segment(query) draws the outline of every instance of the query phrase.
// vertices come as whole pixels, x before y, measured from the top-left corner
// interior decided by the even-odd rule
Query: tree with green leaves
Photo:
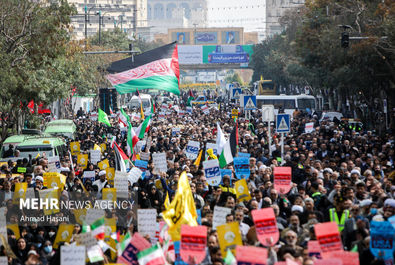
[[[79,91],[83,94],[92,88],[94,77],[89,69],[84,65],[80,50],[70,39],[70,16],[76,13],[75,8],[71,6],[65,1],[46,3],[40,1],[18,0],[20,1],[2,0],[0,14],[0,87],[2,92],[0,96],[1,128],[1,141],[6,137],[10,129],[19,130],[24,121],[28,116],[27,104],[32,100],[37,103],[49,104],[59,99],[69,98],[73,87],[78,87]]]

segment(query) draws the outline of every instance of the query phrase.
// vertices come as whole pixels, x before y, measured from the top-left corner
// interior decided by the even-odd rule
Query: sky
[[[244,27],[244,31],[248,32],[253,31],[264,31],[265,23],[265,0],[207,0],[207,17],[208,27]]]

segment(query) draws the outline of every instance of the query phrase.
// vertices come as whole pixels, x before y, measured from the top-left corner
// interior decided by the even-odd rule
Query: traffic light
[[[341,42],[341,47],[344,48],[348,48],[349,46],[349,36],[348,32],[344,32],[342,33]]]

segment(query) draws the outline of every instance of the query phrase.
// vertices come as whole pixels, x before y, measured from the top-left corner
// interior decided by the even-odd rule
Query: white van
[[[141,102],[142,100],[142,105],[144,110],[144,114],[148,114],[151,112],[151,108],[152,100],[151,96],[147,94],[140,94]],[[138,96],[133,96],[129,102],[128,101],[127,105],[130,110],[134,110],[134,112],[140,112],[140,101]]]

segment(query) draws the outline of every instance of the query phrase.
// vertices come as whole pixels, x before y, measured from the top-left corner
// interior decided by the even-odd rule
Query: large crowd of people
[[[232,117],[233,103],[221,103],[219,107],[212,107],[209,114],[204,114],[200,107],[195,106],[192,113],[184,111],[179,112],[170,106],[160,115],[162,106],[156,105],[156,113],[152,114],[150,127],[144,138],[144,145],[130,158],[131,162],[142,153],[166,152],[167,172],[157,172],[150,157],[144,178],[140,178],[136,183],[129,183],[130,200],[135,199],[135,206],[139,209],[156,209],[157,221],[161,221],[167,194],[171,202],[175,195],[180,174],[186,171],[196,207],[201,213],[200,225],[207,226],[207,255],[202,264],[225,264],[216,230],[212,229],[214,206],[220,206],[232,209],[226,217],[226,222],[238,222],[243,245],[263,247],[257,239],[251,211],[271,207],[274,211],[281,239],[270,248],[268,260],[262,263],[273,265],[278,261],[289,259],[304,265],[313,264],[314,258],[308,255],[307,243],[315,238],[314,226],[318,223],[333,221],[337,223],[345,251],[358,251],[360,264],[384,264],[383,260],[377,259],[369,249],[371,221],[386,221],[395,214],[395,150],[394,134],[389,133],[381,135],[365,129],[358,131],[339,121],[319,121],[317,115],[295,111],[291,124],[291,132],[284,136],[284,154],[281,156],[281,140],[272,123],[272,145],[268,146],[268,121],[263,121],[260,110],[254,111],[248,120],[241,114],[237,120]],[[5,209],[7,224],[18,224],[19,235],[12,229],[7,229],[8,244],[15,255],[11,255],[2,242],[3,255],[7,254],[9,264],[60,264],[59,248],[54,247],[57,230],[61,221],[54,221],[45,225],[35,222],[21,221],[21,216],[32,214],[29,210],[20,209],[12,201],[16,183],[25,182],[37,193],[45,188],[43,174],[48,171],[48,160],[44,157],[31,157],[14,163],[10,162],[1,166],[0,203]],[[196,165],[195,161],[187,158],[185,150],[189,140],[199,141],[203,151],[208,143],[216,143],[218,122],[227,139],[237,124],[238,134],[238,152],[250,154],[249,162],[250,174],[246,180],[252,200],[241,202],[237,198],[234,184],[237,179],[232,162],[226,166],[233,174],[224,176],[220,185],[211,187],[207,182],[202,163],[205,159],[211,159],[207,152],[203,152],[201,162]],[[102,199],[102,189],[114,186],[105,171],[90,161],[86,168],[77,163],[77,157],[67,154],[60,158],[61,174],[67,176],[60,200]],[[108,159],[110,167],[117,167],[114,152],[109,141],[115,136],[115,141],[127,153],[127,130],[120,128],[117,117],[111,118],[111,128],[91,119],[89,114],[82,111],[73,117],[77,130],[76,141],[80,143],[80,151],[87,154],[96,146],[105,145],[101,159]],[[138,230],[136,210],[130,209],[106,210],[106,217],[116,219],[116,229],[122,235],[128,232],[133,233]],[[279,166],[292,167],[292,189],[283,195],[273,186],[273,169]],[[72,211],[61,211],[53,215],[70,217],[70,223],[75,225],[73,234],[81,234],[82,224]],[[104,253],[106,262],[115,262],[110,249]],[[315,123],[313,132],[305,134],[305,125],[310,122]],[[83,178],[85,171],[95,171],[95,179]],[[177,103],[179,109],[185,110],[187,97]],[[132,120],[132,127],[138,127],[142,121]],[[17,167],[25,167],[27,172],[17,173]],[[174,133],[173,128],[180,128],[180,132]],[[34,215],[41,216],[43,212],[37,211]],[[129,115],[133,110],[125,110]]]

